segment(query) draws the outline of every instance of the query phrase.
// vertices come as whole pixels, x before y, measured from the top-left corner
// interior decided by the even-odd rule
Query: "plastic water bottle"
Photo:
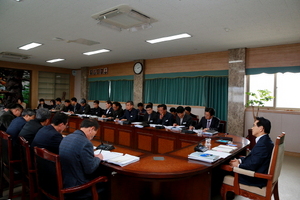
[[[200,136],[202,136],[203,130],[202,128],[201,128],[198,133],[197,135]]]

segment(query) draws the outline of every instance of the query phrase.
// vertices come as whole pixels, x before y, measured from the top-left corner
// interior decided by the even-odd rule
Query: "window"
[[[63,99],[68,99],[69,97],[69,74],[54,73],[48,72],[39,72],[39,77],[38,84],[39,82],[38,91],[38,98],[50,99],[54,99],[58,97],[62,98]]]
[[[280,108],[300,108],[300,104],[299,97],[300,99],[300,94],[297,90],[297,88],[300,84],[300,73],[295,73],[285,72],[287,73],[266,74],[264,73],[256,75],[248,75],[249,92],[255,92],[260,89],[267,89],[272,92],[271,95],[275,97],[275,99],[266,103],[265,106],[269,107]]]

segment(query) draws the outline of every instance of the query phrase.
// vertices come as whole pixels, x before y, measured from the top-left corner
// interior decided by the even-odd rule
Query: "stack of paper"
[[[204,153],[208,153],[219,156],[221,158],[225,158],[231,155],[230,153],[223,152],[211,150],[209,150]]]
[[[125,155],[117,157],[107,160],[107,162],[112,163],[118,165],[122,167],[135,162],[139,161],[140,159],[139,157],[130,155],[129,154],[125,154]]]
[[[212,150],[217,151],[225,152],[229,153],[238,148],[236,147],[235,147],[224,145],[219,145],[219,146],[212,148]]]
[[[205,152],[194,152],[188,155],[188,158],[191,159],[207,162],[211,163],[214,162],[220,158],[220,156],[212,154],[213,153],[208,153],[207,151]]]
[[[205,132],[204,130],[202,134],[205,135],[211,136],[216,134],[219,132],[215,130],[206,130]]]
[[[138,161],[139,161],[140,158],[136,156],[134,156],[127,154],[123,155],[125,154],[118,152],[112,152],[104,150],[97,150],[93,152],[95,153],[93,154],[99,154],[101,151],[101,153],[103,156],[103,161],[104,161],[118,165],[122,167],[135,162]]]

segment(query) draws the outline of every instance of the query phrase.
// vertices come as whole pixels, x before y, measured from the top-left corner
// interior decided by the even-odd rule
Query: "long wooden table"
[[[221,164],[227,162],[235,156],[239,154],[244,154],[249,143],[247,139],[239,136],[220,134],[212,137],[212,147],[219,145],[214,138],[218,136],[229,137],[233,138],[233,143],[237,145],[238,149],[233,152],[231,156],[224,159],[220,159],[214,163],[209,163],[191,160],[187,158],[190,153],[194,152],[194,148],[197,143],[203,141],[204,137],[197,136],[196,134],[184,134],[179,132],[162,129],[159,130],[154,128],[137,128],[132,125],[120,125],[113,122],[99,122],[100,127],[93,143],[96,147],[101,141],[113,144],[117,148],[113,151],[126,153],[140,157],[140,161],[131,164],[124,167],[120,167],[109,163],[103,163],[103,165],[110,173],[111,200],[144,199],[181,199],[198,199],[209,200],[211,197],[213,180],[211,179]],[[69,133],[78,128],[82,119],[75,117],[70,117],[69,124]]]

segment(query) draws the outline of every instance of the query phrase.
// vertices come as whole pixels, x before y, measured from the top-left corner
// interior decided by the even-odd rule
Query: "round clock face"
[[[135,74],[139,74],[143,71],[143,67],[142,63],[138,62],[136,64],[135,62],[134,68],[135,69],[133,69]]]

